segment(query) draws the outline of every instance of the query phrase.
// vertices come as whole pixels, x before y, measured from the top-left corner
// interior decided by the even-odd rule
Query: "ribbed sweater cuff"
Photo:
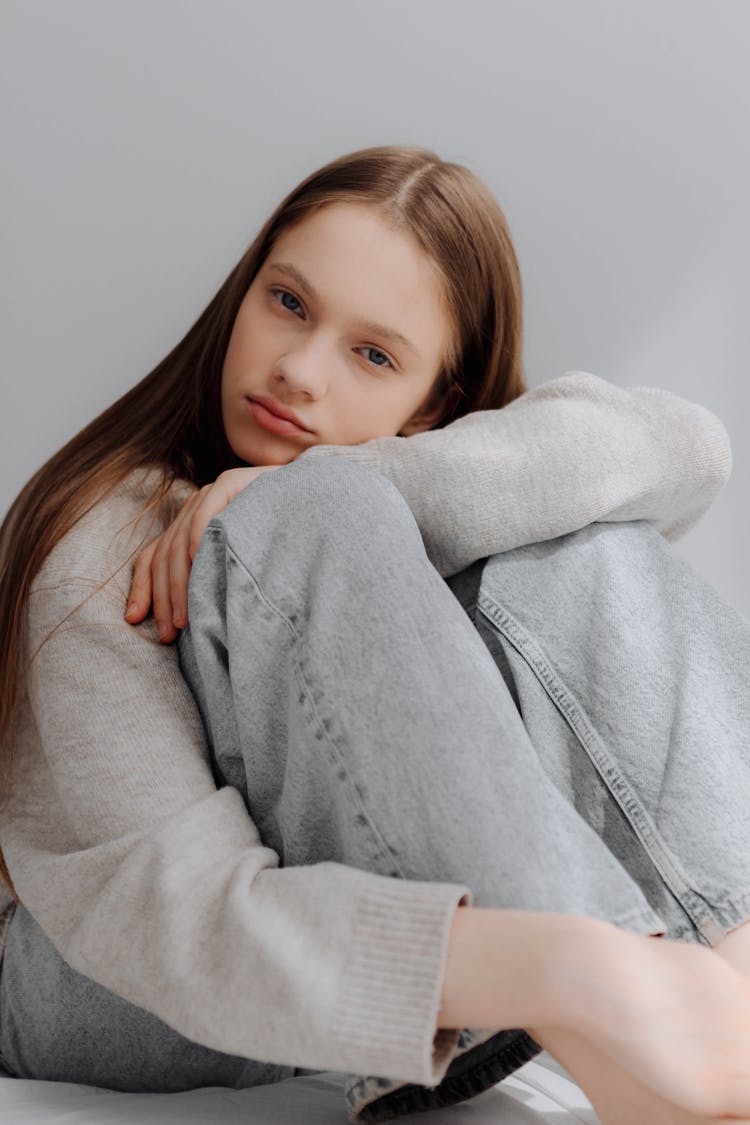
[[[332,1015],[333,1035],[339,1038],[347,1054],[359,1047],[370,1060],[371,1074],[429,1086],[438,1084],[444,1076],[458,1043],[459,1030],[436,1028],[446,964],[452,919],[459,904],[470,906],[474,898],[469,888],[456,884],[393,880],[393,887],[370,888],[362,895],[355,917],[346,963],[341,972],[342,986]]]

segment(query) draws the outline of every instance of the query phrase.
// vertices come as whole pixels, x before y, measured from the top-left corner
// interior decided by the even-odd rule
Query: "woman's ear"
[[[400,430],[398,436],[408,436],[431,429],[446,414],[454,407],[461,395],[461,390],[454,384],[442,395],[438,402],[431,406],[426,406],[418,410]]]

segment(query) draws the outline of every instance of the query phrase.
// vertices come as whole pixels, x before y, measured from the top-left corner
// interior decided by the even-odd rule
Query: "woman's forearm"
[[[389,479],[404,497],[419,527],[428,556],[442,577],[450,577],[480,558],[567,534],[596,521],[648,520],[671,541],[679,538],[706,513],[731,473],[731,445],[725,425],[707,408],[660,388],[621,387],[588,372],[573,371],[535,387],[502,408],[471,412],[440,429],[403,436],[383,436],[354,446],[318,445],[305,450],[299,459],[334,456],[370,464]]]
[[[452,924],[437,1027],[442,1028],[512,1028],[536,1026],[574,1026],[577,1022],[574,990],[577,973],[572,966],[583,966],[605,948],[613,927],[594,918],[529,911],[496,909],[462,906],[457,909]]]

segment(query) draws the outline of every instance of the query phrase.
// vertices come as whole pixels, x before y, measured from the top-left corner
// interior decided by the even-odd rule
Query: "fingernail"
[[[125,616],[127,616],[135,612],[138,608],[138,604],[135,600],[128,603]]]
[[[173,615],[173,622],[174,626],[179,628],[181,623],[183,619],[183,610],[180,606],[174,610]]]
[[[169,630],[168,626],[164,623],[158,623],[158,632],[159,638],[163,640],[167,635]]]

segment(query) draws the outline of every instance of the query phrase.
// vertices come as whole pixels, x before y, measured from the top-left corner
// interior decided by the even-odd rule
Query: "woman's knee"
[[[413,520],[412,513],[401,493],[388,478],[372,465],[333,456],[307,460],[301,459],[284,467],[285,472],[279,475],[281,481],[304,496],[313,499],[332,515],[346,513],[365,522],[372,523],[373,516],[386,518],[407,516]]]
[[[374,541],[384,541],[391,545],[396,541],[404,539],[423,549],[420,531],[409,506],[394,484],[373,466],[334,457],[293,461],[274,472],[263,474],[240,493],[216,520],[222,524],[229,539],[244,535],[257,535],[259,527],[268,528],[277,547],[285,541],[298,550],[302,542],[308,543],[311,551],[321,541],[330,547],[334,542],[353,552],[359,546],[369,549]]]

